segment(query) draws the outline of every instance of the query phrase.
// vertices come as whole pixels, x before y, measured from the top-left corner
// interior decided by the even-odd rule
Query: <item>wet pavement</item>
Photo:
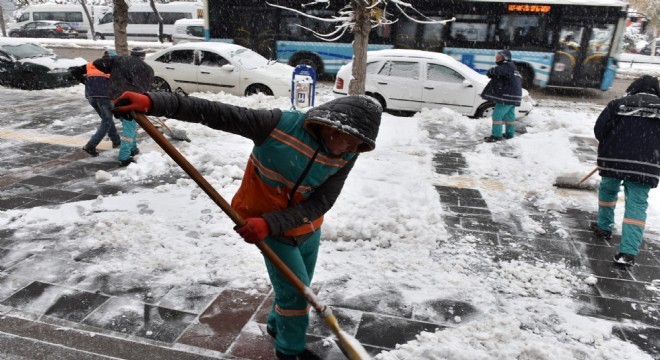
[[[139,276],[129,279],[102,277],[71,282],[70,273],[87,266],[95,266],[97,257],[110,249],[99,248],[80,253],[48,252],[49,245],[58,241],[58,229],[37,229],[31,239],[19,238],[12,230],[0,230],[0,353],[20,359],[52,358],[71,359],[272,359],[272,341],[265,331],[266,314],[273,304],[271,288],[248,289],[232,288],[223,283],[197,283],[182,287],[149,286],[151,280]],[[459,237],[472,234],[500,261],[518,260],[566,262],[578,273],[594,274],[598,279],[596,285],[576,295],[581,314],[605,319],[614,323],[614,335],[633,343],[660,360],[660,314],[658,310],[659,294],[647,288],[653,279],[660,279],[660,240],[660,234],[648,233],[635,267],[627,269],[612,265],[611,258],[621,237],[615,236],[608,242],[597,241],[587,229],[589,220],[596,218],[596,192],[581,192],[579,196],[593,196],[594,209],[574,209],[548,214],[537,209],[531,199],[526,205],[528,213],[546,230],[544,235],[525,233],[517,220],[495,222],[483,196],[484,192],[501,190],[498,184],[472,186],[468,183],[447,181],[435,184],[445,213],[443,219],[452,237]],[[62,107],[61,100],[45,93],[29,92],[17,97],[14,92],[0,88],[0,118],[5,119],[0,131],[0,210],[31,208],[94,199],[98,196],[129,192],[177,180],[173,178],[154,179],[149,183],[108,186],[93,180],[98,170],[117,171],[118,165],[111,150],[93,159],[80,149],[96,126],[57,125],[72,114],[95,114],[86,101],[72,98]],[[372,355],[412,340],[422,331],[432,331],[454,326],[453,317],[458,316],[466,320],[478,315],[478,311],[468,303],[442,299],[430,302],[423,315],[405,301],[383,304],[376,292],[364,297],[344,299],[328,299],[343,329],[355,336]],[[468,167],[462,153],[477,144],[465,141],[438,148],[433,161],[436,173],[460,177]],[[324,359],[344,359],[341,351],[325,338],[331,334],[314,314],[308,335],[311,349],[321,354]],[[571,138],[581,161],[593,163],[597,144],[590,138]],[[35,272],[35,268],[67,269],[67,274]],[[505,146],[501,146],[500,156],[512,156]],[[397,289],[386,289],[389,300]],[[432,139],[439,129],[428,129]],[[320,292],[325,284],[315,284],[315,290]],[[108,141],[100,149],[110,149]]]

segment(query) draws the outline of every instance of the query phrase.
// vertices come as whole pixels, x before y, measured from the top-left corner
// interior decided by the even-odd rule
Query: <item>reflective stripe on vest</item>
[[[302,127],[305,114],[295,111],[284,111],[277,126],[262,144],[254,148],[247,165],[241,186],[232,201],[232,207],[245,218],[259,216],[273,211],[286,209],[288,205],[288,195],[299,178],[314,152],[319,145],[315,138]],[[315,188],[323,184],[326,180],[349,162],[356,154],[348,154],[336,157],[320,152],[309,172],[302,181],[290,204],[294,205],[308,198]],[[274,235],[296,236],[306,234],[317,230],[321,225],[323,220],[322,216],[316,219],[299,219],[306,224],[281,234]]]
[[[88,78],[97,76],[104,77],[108,79],[110,78],[110,74],[106,74],[96,68],[93,64],[93,62],[88,62],[86,68],[86,77]]]

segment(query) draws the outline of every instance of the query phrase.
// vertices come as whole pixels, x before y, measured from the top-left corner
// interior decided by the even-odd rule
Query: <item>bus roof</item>
[[[618,0],[525,0],[521,1],[509,0],[473,0],[471,1],[480,2],[507,3],[526,4],[533,4],[556,5],[573,5],[596,6],[604,6],[619,7],[624,8],[628,5],[628,1]]]

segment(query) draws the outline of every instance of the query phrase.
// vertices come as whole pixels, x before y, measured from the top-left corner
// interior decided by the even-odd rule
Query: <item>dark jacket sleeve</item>
[[[505,67],[503,63],[502,65],[498,65],[488,70],[487,75],[490,78],[507,78],[512,76],[512,73],[506,65]]]
[[[598,118],[594,127],[594,134],[596,138],[601,143],[610,131],[613,125],[612,120],[614,120],[616,103],[611,101],[601,113]]]
[[[85,83],[86,79],[85,74],[86,76],[86,71],[87,65],[83,65],[81,66],[77,66],[70,69],[72,75],[75,79],[81,83]]]
[[[253,140],[256,145],[260,145],[277,125],[282,113],[280,109],[266,110],[258,110],[235,106],[194,97],[182,96],[173,93],[155,92],[146,93],[152,101],[152,108],[147,115],[164,116],[183,121],[203,124],[211,128],[236,134]]]
[[[100,58],[96,60],[93,61],[93,65],[100,71],[106,74],[110,74],[112,70],[112,67],[114,62],[114,58],[112,57],[108,57],[106,58]]]
[[[300,226],[321,216],[331,209],[342,190],[346,179],[353,167],[358,157],[357,155],[336,173],[327,179],[321,186],[317,187],[309,198],[289,208],[268,213],[263,215],[268,224],[272,234],[278,235]]]

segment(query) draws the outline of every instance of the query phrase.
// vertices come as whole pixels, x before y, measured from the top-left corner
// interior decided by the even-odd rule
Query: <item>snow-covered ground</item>
[[[491,121],[470,119],[445,109],[424,111],[410,118],[384,114],[376,150],[362,155],[353,170],[335,207],[327,214],[315,281],[343,280],[342,296],[349,297],[379,289],[396,289],[409,304],[421,304],[430,299],[444,298],[467,302],[477,308],[479,315],[470,319],[455,318],[455,326],[436,333],[420,333],[417,339],[377,358],[384,359],[652,359],[649,355],[611,335],[612,322],[576,315],[577,304],[570,295],[593,280],[587,269],[569,269],[559,263],[495,262],[478,244],[483,240],[471,236],[449,241],[435,184],[452,180],[434,172],[431,163],[435,147],[463,139],[479,139],[488,134]],[[118,250],[97,267],[75,275],[90,278],[101,273],[150,276],[156,284],[174,286],[221,278],[238,287],[261,287],[269,282],[261,257],[256,248],[244,243],[232,229],[233,224],[150,139],[141,143],[142,154],[129,167],[113,173],[97,172],[97,181],[111,183],[140,182],[169,173],[182,173],[179,181],[136,193],[100,196],[95,200],[67,204],[56,208],[0,211],[0,228],[18,229],[16,235],[30,236],[23,229],[59,226],[66,232],[78,228],[76,238],[63,239],[55,245],[59,250],[77,252],[103,246]],[[595,165],[579,163],[568,140],[571,135],[590,136],[600,107],[585,103],[543,101],[525,120],[529,133],[506,142],[512,156],[503,158],[495,148],[503,144],[480,144],[464,153],[469,165],[469,173],[475,184],[498,182],[505,185],[501,191],[481,189],[495,218],[518,217],[528,232],[539,228],[521,206],[532,197],[539,208],[554,212],[568,206],[594,210],[595,198],[572,199],[561,196],[552,185],[556,177],[567,172],[586,174]],[[245,139],[198,125],[169,120],[170,125],[187,131],[193,142],[175,144],[189,161],[203,171],[212,185],[228,200],[238,188],[252,144]],[[251,108],[290,108],[289,99],[260,96],[244,97],[205,93],[192,95]],[[648,219],[660,219],[660,192],[651,191]],[[319,104],[333,99],[329,86],[321,86],[316,99]],[[431,124],[444,130],[432,136],[424,129]],[[658,231],[657,221],[649,221],[648,229]],[[50,266],[33,271],[58,272]],[[82,85],[70,89],[82,96]],[[621,220],[623,206],[618,206],[617,219]],[[61,121],[69,122],[90,120],[73,118]]]

